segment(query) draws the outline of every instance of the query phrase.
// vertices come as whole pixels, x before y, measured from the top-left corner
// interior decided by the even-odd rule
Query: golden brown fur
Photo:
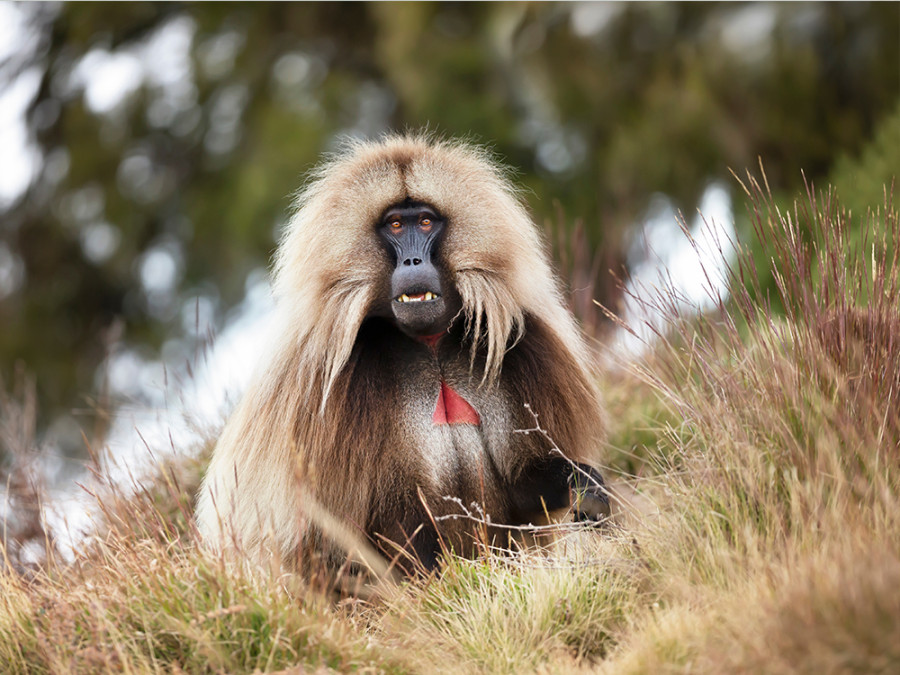
[[[514,491],[530,484],[530,467],[545,461],[550,447],[537,436],[511,433],[534,425],[525,402],[539,415],[541,425],[570,459],[591,460],[602,434],[600,407],[588,368],[586,350],[573,319],[565,309],[538,231],[502,172],[483,151],[461,143],[437,142],[418,135],[352,144],[318,171],[298,200],[298,207],[277,252],[274,287],[279,321],[278,336],[268,358],[220,436],[198,500],[197,519],[201,532],[213,542],[237,542],[248,552],[265,546],[290,563],[309,545],[327,548],[304,517],[304,500],[311,499],[363,535],[403,540],[427,514],[417,510],[424,497],[432,514],[450,511],[447,494],[495,509],[494,519],[516,520],[520,502]],[[440,258],[462,301],[462,315],[456,323],[454,343],[443,348],[450,370],[482,416],[483,455],[467,461],[466,448],[479,446],[468,431],[456,431],[446,447],[466,446],[445,463],[445,450],[416,446],[396,412],[411,404],[404,397],[405,354],[410,354],[410,372],[426,382],[429,362],[421,346],[369,316],[388,301],[392,261],[376,235],[376,223],[386,208],[408,199],[433,205],[448,221]],[[463,521],[447,521],[438,536],[460,534]],[[468,376],[457,366],[461,353],[467,358]],[[431,469],[432,455],[447,467]],[[452,540],[465,549],[463,535]]]

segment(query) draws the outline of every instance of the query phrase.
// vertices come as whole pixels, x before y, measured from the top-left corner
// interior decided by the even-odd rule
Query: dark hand
[[[572,492],[572,503],[576,521],[589,521],[602,522],[610,516],[610,503],[609,496],[601,474],[595,469],[585,464],[576,463],[575,467],[568,479],[570,488]]]

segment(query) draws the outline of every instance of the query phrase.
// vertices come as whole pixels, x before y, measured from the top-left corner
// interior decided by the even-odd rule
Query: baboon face
[[[440,260],[439,248],[447,223],[434,207],[427,204],[406,201],[389,208],[379,222],[378,232],[393,260],[394,266],[390,282],[390,307],[395,322],[404,333],[417,338],[427,338],[444,333],[461,306],[459,297]]]

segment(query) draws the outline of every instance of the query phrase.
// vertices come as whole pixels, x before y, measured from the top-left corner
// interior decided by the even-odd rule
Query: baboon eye
[[[394,231],[398,231],[402,228],[402,224],[400,220],[394,220],[390,222],[390,228]]]
[[[432,220],[429,218],[423,218],[420,223],[420,227],[427,232],[431,230],[432,224]]]

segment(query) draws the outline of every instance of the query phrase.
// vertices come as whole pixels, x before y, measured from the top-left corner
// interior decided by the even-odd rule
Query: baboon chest
[[[463,500],[467,505],[473,501],[481,502],[485,491],[493,492],[498,480],[497,461],[511,441],[512,432],[507,393],[499,387],[482,387],[477,376],[471,374],[468,361],[464,354],[447,353],[436,350],[423,350],[396,375],[404,434],[418,464],[415,468],[417,481],[427,492]]]

